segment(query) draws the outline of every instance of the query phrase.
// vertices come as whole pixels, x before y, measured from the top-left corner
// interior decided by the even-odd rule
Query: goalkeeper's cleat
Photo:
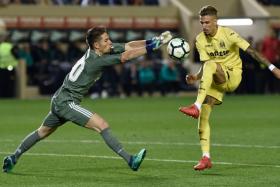
[[[205,169],[209,169],[213,166],[212,165],[210,158],[209,158],[205,156],[203,157],[202,158],[197,165],[194,166],[194,169],[197,170],[201,171]]]
[[[129,164],[130,168],[134,171],[137,171],[139,168],[141,164],[145,157],[146,153],[146,149],[142,149],[138,154],[132,156],[129,162]]]
[[[4,158],[3,163],[3,172],[7,172],[5,173],[11,172],[11,171],[14,167],[16,163],[15,156],[13,155],[9,156],[8,156]]]
[[[180,107],[179,110],[181,112],[196,119],[199,117],[200,113],[199,109],[193,104],[187,107]]]

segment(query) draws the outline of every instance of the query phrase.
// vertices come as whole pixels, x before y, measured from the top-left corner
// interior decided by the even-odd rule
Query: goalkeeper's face
[[[105,33],[100,36],[100,40],[98,40],[98,41],[94,43],[94,47],[96,51],[100,54],[105,54],[110,52],[112,47],[112,43],[109,37],[108,33]]]

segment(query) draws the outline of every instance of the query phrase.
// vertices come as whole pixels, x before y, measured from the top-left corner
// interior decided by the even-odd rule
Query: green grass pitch
[[[168,187],[187,186],[193,187],[198,186],[231,186],[262,187],[267,186],[280,187],[280,100],[279,95],[271,96],[233,96],[227,95],[223,105],[215,107],[210,120],[212,141],[211,151],[213,166],[210,170],[199,172],[192,170],[193,166],[201,156],[197,132],[197,120],[185,116],[178,112],[178,106],[191,104],[195,98],[191,97],[170,97],[93,100],[85,99],[82,105],[87,108],[98,113],[108,121],[114,134],[130,153],[137,153],[142,147],[148,150],[146,158],[138,172],[131,171],[123,160],[122,160],[108,148],[97,133],[77,126],[71,123],[66,124],[60,128],[52,135],[38,144],[22,156],[12,173],[8,174],[0,172],[0,186],[23,187],[60,187],[79,186],[83,187],[104,186],[124,187],[129,186],[164,186]],[[49,110],[49,100],[0,100],[0,159],[13,152],[22,139],[29,133],[38,127]]]

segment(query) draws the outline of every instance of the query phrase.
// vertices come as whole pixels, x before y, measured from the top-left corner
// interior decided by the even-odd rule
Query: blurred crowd
[[[142,94],[146,92],[151,95],[156,91],[160,91],[164,95],[168,92],[176,93],[185,87],[181,78],[180,73],[186,73],[180,63],[177,64],[171,61],[162,61],[161,53],[157,53],[152,56],[148,56],[134,60],[134,62],[128,62],[125,66],[119,65],[107,67],[102,77],[98,82],[91,90],[92,97],[96,97],[100,96],[104,97],[109,96],[118,96],[122,93],[129,97],[132,93],[136,93],[141,96]],[[30,79],[33,83],[40,85],[41,93],[46,94],[55,91],[62,82],[63,78],[69,71],[73,63],[77,61],[82,56],[86,49],[83,41],[77,41],[74,43],[69,45],[65,43],[63,44],[59,43],[52,47],[47,41],[43,41],[37,46],[32,46],[31,53],[29,56],[33,57],[33,61],[38,62],[29,67],[36,69],[31,69],[30,75],[34,75],[36,76]]]
[[[82,57],[87,48],[83,35],[79,35],[72,32],[65,39],[62,32],[51,32],[55,34],[47,35],[43,32],[32,32],[32,37],[23,37],[30,34],[23,32],[13,31],[5,41],[13,40],[12,44],[14,45],[13,50],[16,51],[16,58],[22,60],[26,63],[28,80],[28,85],[38,86],[41,94],[53,94],[62,83],[65,76],[70,70],[75,62]],[[89,94],[92,98],[101,97],[126,97],[132,94],[141,96],[146,94],[151,96],[156,93],[164,96],[170,94],[176,95],[180,91],[194,90],[194,86],[189,86],[185,84],[185,76],[188,70],[183,67],[183,63],[177,63],[169,59],[163,59],[161,51],[148,56],[142,57],[129,62],[124,65],[116,65],[111,67],[107,67],[101,79],[91,89]],[[113,31],[112,34],[117,36],[122,34]],[[133,32],[125,32],[130,35]]]
[[[280,1],[278,0],[256,0],[263,5],[268,6],[272,6],[277,5],[275,6],[280,6]]]
[[[29,38],[24,38],[25,32],[14,31],[5,38],[1,37],[0,51],[1,63],[3,65],[4,53],[12,64],[0,66],[0,97],[14,96],[15,91],[11,90],[15,88],[10,85],[15,85],[15,77],[14,66],[16,68],[15,59],[25,61],[27,69],[28,85],[38,86],[41,94],[53,94],[62,83],[65,76],[70,70],[74,63],[83,55],[87,48],[83,35],[80,35],[73,31],[63,38],[64,32],[51,32],[55,34],[47,35],[36,31],[28,34]],[[159,51],[151,55],[142,57],[129,62],[124,65],[116,65],[111,67],[107,67],[101,79],[91,89],[89,94],[91,98],[95,98],[100,97],[104,98],[109,97],[128,97],[133,94],[138,96],[159,94],[163,96],[172,94],[176,95],[182,91],[195,91],[196,87],[185,84],[185,76],[189,71],[191,64],[187,66],[180,62],[176,62],[169,58],[163,58],[163,52]],[[243,61],[243,79],[240,86],[235,93],[240,94],[280,93],[280,81],[275,78],[268,69],[240,50],[240,55]],[[275,66],[280,67],[280,49],[279,32],[275,29],[261,41],[254,41],[253,36],[247,39],[262,55],[272,62]],[[113,31],[110,35],[114,37],[129,35],[129,37],[136,36],[143,38],[144,36],[131,31],[119,32]],[[196,50],[193,50],[194,54],[194,63],[199,63],[199,57]],[[150,32],[145,31],[141,34],[148,36]],[[114,41],[120,42],[116,37]],[[10,65],[13,68],[9,69]]]
[[[242,74],[243,79],[237,91],[239,93],[257,93],[261,94],[266,93],[280,93],[280,81],[273,76],[266,66],[255,61],[252,57],[240,50],[240,55],[243,61],[243,76]],[[271,30],[269,34],[260,41],[254,41],[254,37],[248,37],[247,39],[254,48],[258,51],[267,59],[278,68],[280,67],[280,48],[279,31],[275,30]]]
[[[163,95],[169,93],[173,93],[175,94],[182,90],[190,90],[184,82],[184,76],[186,72],[181,63],[176,63],[170,60],[162,60],[161,52],[148,56],[142,57],[133,61],[129,62],[124,65],[117,65],[106,68],[102,77],[90,91],[91,97],[124,96],[129,96],[133,93],[141,96],[145,93],[151,95],[155,92],[159,91]],[[65,76],[70,70],[74,62],[76,62],[84,53],[87,47],[84,41],[76,41],[68,43],[61,42],[51,43],[47,40],[42,40],[33,45],[27,42],[23,42],[18,45],[20,57],[26,61],[27,65],[29,85],[39,85],[41,94],[52,94],[62,83]]]
[[[91,5],[100,5],[105,6],[109,5],[110,6],[114,5],[119,6],[125,5],[132,6],[136,5],[137,6],[143,6],[141,5],[150,6],[167,5],[169,0],[0,0],[0,5],[18,4],[25,5],[76,5],[86,6]],[[263,5],[268,6],[278,6],[280,5],[280,1],[278,0],[257,0],[257,2]]]
[[[109,6],[113,5],[120,6],[125,5],[132,6],[136,5],[137,6],[143,6],[141,5],[150,6],[167,5],[169,0],[0,0],[0,5],[18,4],[25,5],[76,5],[86,6],[91,5],[100,5],[105,6],[109,5]],[[280,5],[280,1],[278,0],[257,0],[257,2],[263,5],[268,6],[278,6]]]
[[[146,96],[144,95],[152,96],[156,94],[160,94],[161,96],[172,95],[177,95],[181,91],[186,91],[195,90],[194,86],[189,86],[185,84],[185,76],[187,71],[182,65],[182,63],[177,63],[171,60],[162,60],[161,58],[149,56],[141,57],[124,65],[117,65],[113,67],[107,67],[102,77],[94,87],[92,87],[90,97],[94,99],[94,98],[99,97],[105,98],[108,96],[113,96],[128,97],[133,94],[139,96]]]
[[[125,5],[135,5],[142,6],[140,5],[151,6],[158,6],[162,0],[1,0],[0,4],[3,5],[13,4],[30,5],[44,4],[47,5],[79,5],[83,6],[94,5],[105,5],[105,6],[109,5],[114,5],[118,6]]]

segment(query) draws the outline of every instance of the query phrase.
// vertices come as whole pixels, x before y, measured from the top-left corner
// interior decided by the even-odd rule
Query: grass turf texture
[[[123,160],[113,153],[105,144],[97,133],[79,127],[71,123],[66,124],[60,128],[51,136],[39,143],[24,155],[10,174],[0,172],[0,186],[10,186],[14,187],[31,186],[37,187],[46,186],[50,187],[55,186],[121,186],[228,186],[280,186],[280,166],[279,111],[280,101],[279,96],[227,96],[223,105],[215,108],[210,121],[212,138],[212,160],[214,165],[212,169],[200,173],[191,169],[201,156],[200,148],[198,144],[197,125],[197,120],[185,116],[178,112],[178,106],[192,103],[194,98],[173,97],[116,99],[98,100],[85,100],[82,105],[104,117],[109,123],[114,133],[129,152],[135,153],[144,147],[148,149],[147,156],[138,172],[131,171]],[[13,151],[24,137],[39,126],[49,109],[49,100],[0,100],[0,112],[1,116],[0,129],[0,154],[2,158]]]

